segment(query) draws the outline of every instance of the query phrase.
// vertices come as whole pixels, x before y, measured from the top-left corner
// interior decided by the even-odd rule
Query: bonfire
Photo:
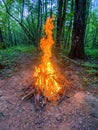
[[[52,49],[54,44],[53,33],[54,25],[53,23],[54,17],[50,17],[49,19],[48,17],[44,26],[45,35],[41,38],[40,43],[40,47],[43,53],[42,57],[41,58],[40,64],[39,65],[35,67],[35,70],[33,76],[33,87],[34,91],[33,92],[35,96],[36,94],[36,99],[40,100],[40,96],[43,95],[43,97],[49,101],[58,100],[61,96],[62,94],[63,96],[66,89],[67,85],[68,87],[68,82],[65,78],[60,72],[54,64],[51,59],[52,59],[53,55],[52,53]]]

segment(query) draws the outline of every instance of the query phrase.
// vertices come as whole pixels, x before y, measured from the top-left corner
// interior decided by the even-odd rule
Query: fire
[[[52,53],[52,48],[54,44],[53,36],[53,32],[52,32],[54,28],[53,22],[52,22],[54,18],[52,16],[51,18],[47,18],[46,22],[44,26],[44,30],[46,34],[40,41],[40,48],[41,48],[43,52],[43,56],[41,58],[41,62],[39,66],[37,67],[35,67],[35,71],[33,77],[34,75],[35,81],[35,86],[36,86],[38,91],[43,93],[44,96],[48,98],[48,100],[57,100],[60,92],[62,91],[62,88],[63,86],[61,82],[62,77],[61,74],[57,73],[57,71],[51,61]]]

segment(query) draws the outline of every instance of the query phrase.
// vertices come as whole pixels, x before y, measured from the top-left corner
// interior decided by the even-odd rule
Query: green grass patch
[[[18,52],[26,53],[24,52],[28,53],[31,52],[29,53],[34,52],[35,48],[34,46],[13,46],[15,47],[11,47],[9,48],[4,50],[0,50],[2,54],[3,53],[7,53],[11,54],[15,52],[19,53]]]
[[[90,69],[86,71],[90,74],[97,74],[98,72],[98,71],[94,69]]]
[[[85,65],[83,66],[87,67],[85,66],[89,67],[93,67],[91,68],[95,67],[98,67],[98,64],[89,62],[85,62],[81,65]]]
[[[11,47],[7,49],[1,50],[0,51],[0,63],[5,63],[3,64],[8,63],[16,58],[20,57],[21,55],[22,54],[27,53],[25,54],[33,53],[35,51],[35,47],[33,46],[13,46],[15,47]]]
[[[15,51],[20,52],[27,53],[31,53],[35,51],[35,47],[33,46],[17,46],[15,49]]]
[[[87,56],[95,58],[98,58],[98,49],[86,47],[85,50]]]

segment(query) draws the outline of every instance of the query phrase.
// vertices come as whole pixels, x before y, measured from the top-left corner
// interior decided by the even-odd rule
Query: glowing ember
[[[54,67],[51,61],[52,53],[52,49],[54,42],[52,34],[52,32],[54,28],[53,22],[51,21],[55,18],[52,17],[51,18],[47,18],[46,22],[44,26],[44,29],[46,34],[40,41],[40,47],[43,51],[43,55],[41,59],[41,64],[37,67],[35,67],[35,71],[33,77],[34,75],[35,81],[35,86],[36,86],[38,91],[43,93],[44,96],[48,98],[48,100],[57,100],[60,93],[61,93],[64,86],[63,82],[62,84],[61,82],[62,78],[61,74],[58,73]]]

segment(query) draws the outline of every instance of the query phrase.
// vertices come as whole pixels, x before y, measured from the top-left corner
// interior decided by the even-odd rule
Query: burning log
[[[24,100],[29,99],[33,97],[35,92],[35,89],[34,89],[28,93],[24,96],[23,95],[22,100]]]
[[[43,56],[41,58],[41,62],[39,66],[37,67],[35,67],[35,71],[33,76],[35,79],[35,86],[38,86],[38,90],[40,90],[43,94],[44,96],[48,98],[48,100],[58,100],[59,96],[59,93],[61,93],[64,86],[61,81],[62,79],[65,83],[67,87],[67,83],[63,76],[61,76],[61,74],[53,64],[51,60],[52,56],[52,48],[54,44],[53,36],[53,32],[54,26],[52,20],[53,22],[54,17],[50,17],[52,18],[47,18],[46,23],[44,26],[44,30],[46,34],[40,41],[40,47],[43,52]]]
[[[35,109],[36,111],[40,109],[41,108],[43,108],[46,104],[47,100],[43,95],[41,92],[37,91],[37,88],[36,90],[37,87],[34,88],[32,90],[29,88],[28,87],[29,91],[29,92],[22,97],[22,101],[27,100],[33,98],[34,98]],[[29,87],[30,87],[30,86],[29,85]]]

